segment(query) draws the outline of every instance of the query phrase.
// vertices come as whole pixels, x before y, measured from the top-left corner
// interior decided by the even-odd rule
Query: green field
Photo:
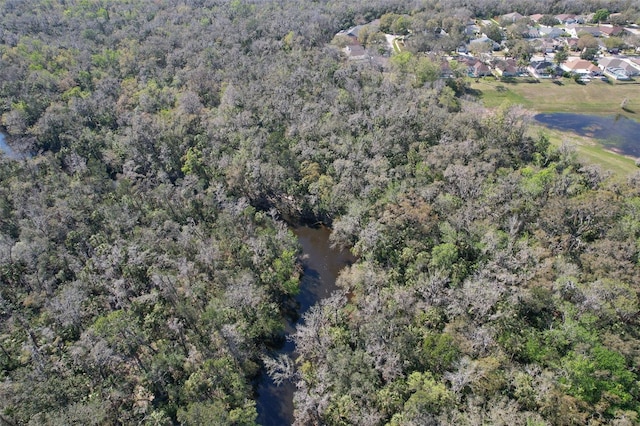
[[[567,112],[600,115],[608,115],[621,114],[635,120],[640,120],[640,84],[635,82],[623,83],[609,83],[597,80],[584,84],[579,84],[571,79],[560,79],[558,84],[548,80],[537,82],[532,79],[523,79],[516,82],[499,81],[493,78],[485,78],[471,84],[472,93],[482,100],[484,105],[491,108],[506,105],[521,105],[536,112]],[[598,164],[620,177],[625,177],[638,170],[634,160],[606,149],[594,139],[579,136],[575,133],[551,130],[539,125],[533,125],[531,131],[537,134],[541,132],[548,136],[554,145],[559,146],[564,142],[575,146],[578,156],[586,162]],[[627,99],[624,111],[621,106],[624,99]]]
[[[579,84],[571,79],[563,78],[555,81],[545,80],[536,83],[534,79],[514,79],[514,82],[500,81],[493,78],[485,78],[471,84],[471,89],[483,102],[488,107],[500,106],[504,103],[519,104],[538,112],[569,112],[602,115],[608,115],[621,113],[636,120],[640,120],[640,82],[616,83],[609,83],[598,80],[594,80],[585,84]],[[623,99],[627,99],[626,110],[621,109]]]

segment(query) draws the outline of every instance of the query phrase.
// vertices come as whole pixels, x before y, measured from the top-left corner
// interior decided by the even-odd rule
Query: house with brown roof
[[[567,38],[564,40],[569,49],[573,51],[578,51],[579,49],[578,45],[579,39],[577,38]]]
[[[576,15],[572,14],[558,14],[560,15],[555,15],[555,18],[562,24],[573,24],[577,23]]]
[[[491,68],[478,59],[473,57],[467,56],[459,56],[457,59],[458,62],[467,66],[467,72],[469,76],[475,77],[479,77],[492,75]]]
[[[505,60],[495,60],[493,63],[495,74],[500,77],[517,77],[520,73],[525,71],[520,67],[519,67],[514,59],[510,58]]]
[[[567,61],[560,66],[564,71],[585,76],[595,76],[602,75],[602,70],[597,66],[590,62],[590,61],[578,58],[572,58]]]
[[[615,26],[602,25],[598,27],[598,28],[600,32],[603,36],[609,37],[614,36],[620,36],[624,34],[625,30],[623,27]]]
[[[529,18],[530,20],[536,23],[545,15],[541,14],[532,14],[534,15],[530,15]]]
[[[492,75],[492,71],[490,67],[479,60],[472,68],[471,70],[471,74],[472,76],[477,78],[478,77],[488,76]]]

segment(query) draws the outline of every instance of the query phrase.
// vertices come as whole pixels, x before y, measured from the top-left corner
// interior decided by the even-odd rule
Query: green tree
[[[618,37],[609,37],[604,39],[604,43],[606,48],[609,50],[620,49],[624,48],[625,44],[624,40],[622,38]]]
[[[498,25],[494,23],[490,23],[490,24],[483,27],[482,26],[482,30],[487,37],[494,41],[498,43],[500,43],[503,39],[504,38],[503,31]]]
[[[557,18],[556,19],[554,15],[546,14],[542,16],[538,22],[541,25],[547,26],[551,27],[559,24],[560,23]]]
[[[556,51],[554,55],[554,63],[559,66],[561,64],[565,62],[568,58],[568,52],[563,48],[561,49]]]
[[[605,22],[607,21],[610,14],[609,10],[602,8],[604,9],[600,9],[595,12],[593,17],[592,20],[593,23],[598,23]]]
[[[454,395],[443,383],[436,381],[430,373],[412,372],[408,378],[407,383],[408,389],[413,393],[405,403],[402,412],[394,415],[391,420],[390,425],[396,426],[408,424],[422,424],[429,419],[429,414],[437,414],[441,411],[446,409],[452,405],[454,401]]]
[[[407,16],[401,15],[394,20],[390,27],[391,34],[402,35],[407,35],[411,26],[411,19]]]

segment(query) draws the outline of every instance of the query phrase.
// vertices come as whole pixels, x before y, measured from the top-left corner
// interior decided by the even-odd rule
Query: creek
[[[23,159],[29,156],[19,153],[15,151],[8,145],[6,140],[7,136],[0,128],[0,152],[4,154],[7,158],[15,160]]]
[[[353,255],[347,250],[332,248],[329,241],[330,231],[326,226],[316,227],[299,226],[292,228],[302,248],[302,259],[303,273],[301,278],[300,291],[296,298],[298,318],[290,320],[286,325],[285,334],[290,337],[295,331],[296,325],[300,323],[303,314],[315,303],[329,296],[336,288],[336,280],[341,269],[355,261]],[[295,390],[295,383],[287,381],[278,386],[264,373],[258,388],[257,408],[258,412],[258,424],[265,426],[276,426],[291,425],[293,421],[293,394]],[[295,345],[288,337],[283,346],[276,354],[286,354],[295,359]]]
[[[533,118],[540,123],[552,129],[564,131],[571,131],[579,135],[596,139],[604,147],[620,154],[636,157],[640,157],[640,139],[637,138],[640,133],[640,123],[622,115],[610,116],[606,117],[582,114],[568,113],[545,113],[538,114]]]
[[[12,158],[17,158],[17,155],[12,149],[6,142],[4,133],[0,132],[0,151],[2,151],[7,157]]]

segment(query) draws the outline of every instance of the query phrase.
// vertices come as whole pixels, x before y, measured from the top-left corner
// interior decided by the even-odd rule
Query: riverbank
[[[336,281],[341,270],[345,267],[354,263],[356,259],[349,250],[331,246],[330,240],[331,230],[325,226],[292,225],[295,221],[288,217],[291,230],[297,237],[302,250],[300,261],[303,268],[300,286],[300,292],[295,298],[297,308],[294,317],[289,319],[285,328],[286,336],[284,344],[281,349],[275,352],[274,356],[284,355],[295,360],[295,345],[290,337],[294,334],[296,326],[304,321],[303,316],[313,305],[328,297],[337,290]],[[258,395],[257,401],[258,423],[263,426],[279,426],[293,423],[294,419],[293,395],[296,389],[295,382],[291,380],[286,380],[280,384],[276,384],[265,372],[261,377],[257,391]]]

